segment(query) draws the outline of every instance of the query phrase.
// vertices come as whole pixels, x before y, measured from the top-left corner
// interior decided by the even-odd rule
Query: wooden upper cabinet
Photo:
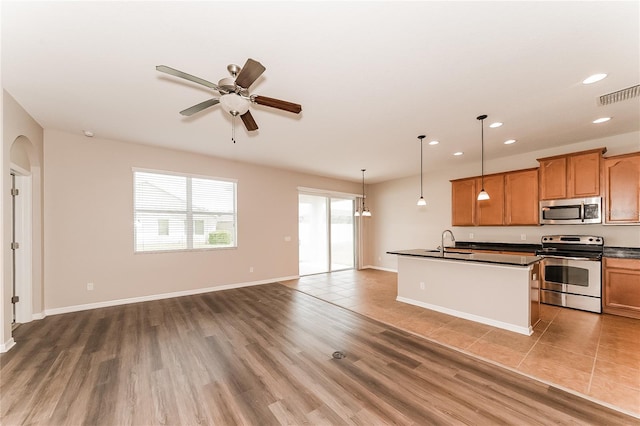
[[[452,181],[452,226],[491,226],[514,225],[538,225],[538,180],[537,169],[529,169],[520,171],[494,174],[484,176],[484,187],[491,199],[478,201],[477,196],[482,187],[482,177],[476,177],[454,180]]]
[[[605,201],[605,223],[640,223],[640,152],[636,153],[607,158],[604,161],[604,182],[606,194]]]
[[[469,179],[464,179],[452,181],[452,226],[472,226],[476,224],[475,219],[475,210],[477,193],[476,192],[476,178],[467,178]]]
[[[606,152],[606,148],[600,148],[592,150],[540,159],[538,159],[540,166],[539,178],[540,200],[547,200],[569,198],[593,197],[600,196],[600,173],[602,162],[602,155]]]
[[[567,157],[559,157],[561,158],[543,159],[538,160],[540,163],[540,170],[539,177],[540,181],[539,185],[540,191],[540,199],[543,200],[567,198]]]
[[[505,176],[505,206],[504,225],[539,225],[538,178],[538,168],[506,173]]]
[[[504,174],[496,174],[484,177],[484,189],[490,195],[490,200],[477,201],[477,193],[475,199],[477,216],[476,225],[491,225],[498,226],[504,224]],[[482,178],[476,178],[476,185],[477,192],[481,191],[482,185]]]
[[[603,150],[597,150],[599,151],[573,155],[568,157],[568,198],[591,197],[600,196],[600,173]]]

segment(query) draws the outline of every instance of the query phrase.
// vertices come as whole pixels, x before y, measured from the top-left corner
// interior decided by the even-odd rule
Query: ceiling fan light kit
[[[222,79],[216,84],[170,67],[163,65],[156,66],[156,70],[203,85],[217,92],[220,96],[197,104],[180,112],[181,115],[190,116],[210,107],[218,104],[233,117],[240,116],[247,131],[254,131],[259,129],[249,110],[252,103],[274,108],[298,114],[302,111],[301,105],[290,102],[268,97],[249,94],[249,87],[262,75],[266,68],[257,61],[249,58],[242,68],[234,64],[227,65],[227,69],[231,76]],[[231,139],[235,142],[233,135]]]
[[[235,93],[229,93],[221,96],[219,100],[222,108],[233,116],[244,115],[249,109],[250,101]]]

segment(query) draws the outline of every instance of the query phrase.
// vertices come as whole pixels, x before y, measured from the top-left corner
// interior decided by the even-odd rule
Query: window
[[[134,194],[135,252],[166,251],[236,247],[236,181],[150,171],[134,170]]]
[[[158,235],[169,235],[169,221],[166,219],[158,219]]]

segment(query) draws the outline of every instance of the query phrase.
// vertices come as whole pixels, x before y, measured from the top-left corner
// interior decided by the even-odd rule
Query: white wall
[[[346,182],[220,159],[190,153],[83,136],[45,129],[45,308],[49,311],[80,305],[221,286],[270,280],[298,275],[298,211],[298,186],[358,194],[360,188],[358,182]],[[133,167],[198,174],[208,176],[237,179],[238,235],[238,248],[190,252],[133,254],[133,184],[132,171]],[[88,282],[94,283],[94,291],[87,291]]]
[[[451,227],[451,185],[449,180],[479,175],[479,164],[462,164],[457,168],[432,172],[424,171],[424,195],[428,206],[421,207],[415,206],[420,193],[420,177],[416,176],[370,185],[367,190],[367,202],[374,214],[371,218],[369,233],[371,240],[371,247],[368,253],[367,264],[382,268],[396,270],[396,256],[385,254],[390,250],[421,248],[435,248],[440,245],[442,230],[452,229],[457,240],[463,241],[524,243],[539,243],[541,235],[556,234],[590,234],[604,236],[606,246],[619,246],[640,247],[640,225],[586,225],[499,227]],[[567,146],[543,150],[527,154],[486,161],[485,170],[486,174],[536,167],[538,158],[602,147],[607,147],[607,156],[640,151],[640,131],[606,138],[587,141]],[[526,240],[521,240],[521,235],[526,235]],[[447,238],[445,245],[451,244]]]

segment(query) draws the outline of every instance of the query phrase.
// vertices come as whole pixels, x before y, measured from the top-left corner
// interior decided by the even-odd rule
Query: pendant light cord
[[[364,174],[366,169],[362,169],[362,186],[363,190],[362,205],[362,209],[364,213],[365,205],[365,189],[364,178]]]
[[[482,142],[481,151],[481,177],[482,175],[481,182],[482,190],[484,190],[484,124],[483,126],[484,119],[482,119],[481,122],[481,144]]]
[[[421,148],[421,173],[420,175],[421,191],[420,195],[422,199],[423,197],[423,138],[420,138]]]
[[[481,179],[482,191],[484,191],[484,121],[487,117],[488,116],[483,114],[477,117],[477,120],[481,121]]]

